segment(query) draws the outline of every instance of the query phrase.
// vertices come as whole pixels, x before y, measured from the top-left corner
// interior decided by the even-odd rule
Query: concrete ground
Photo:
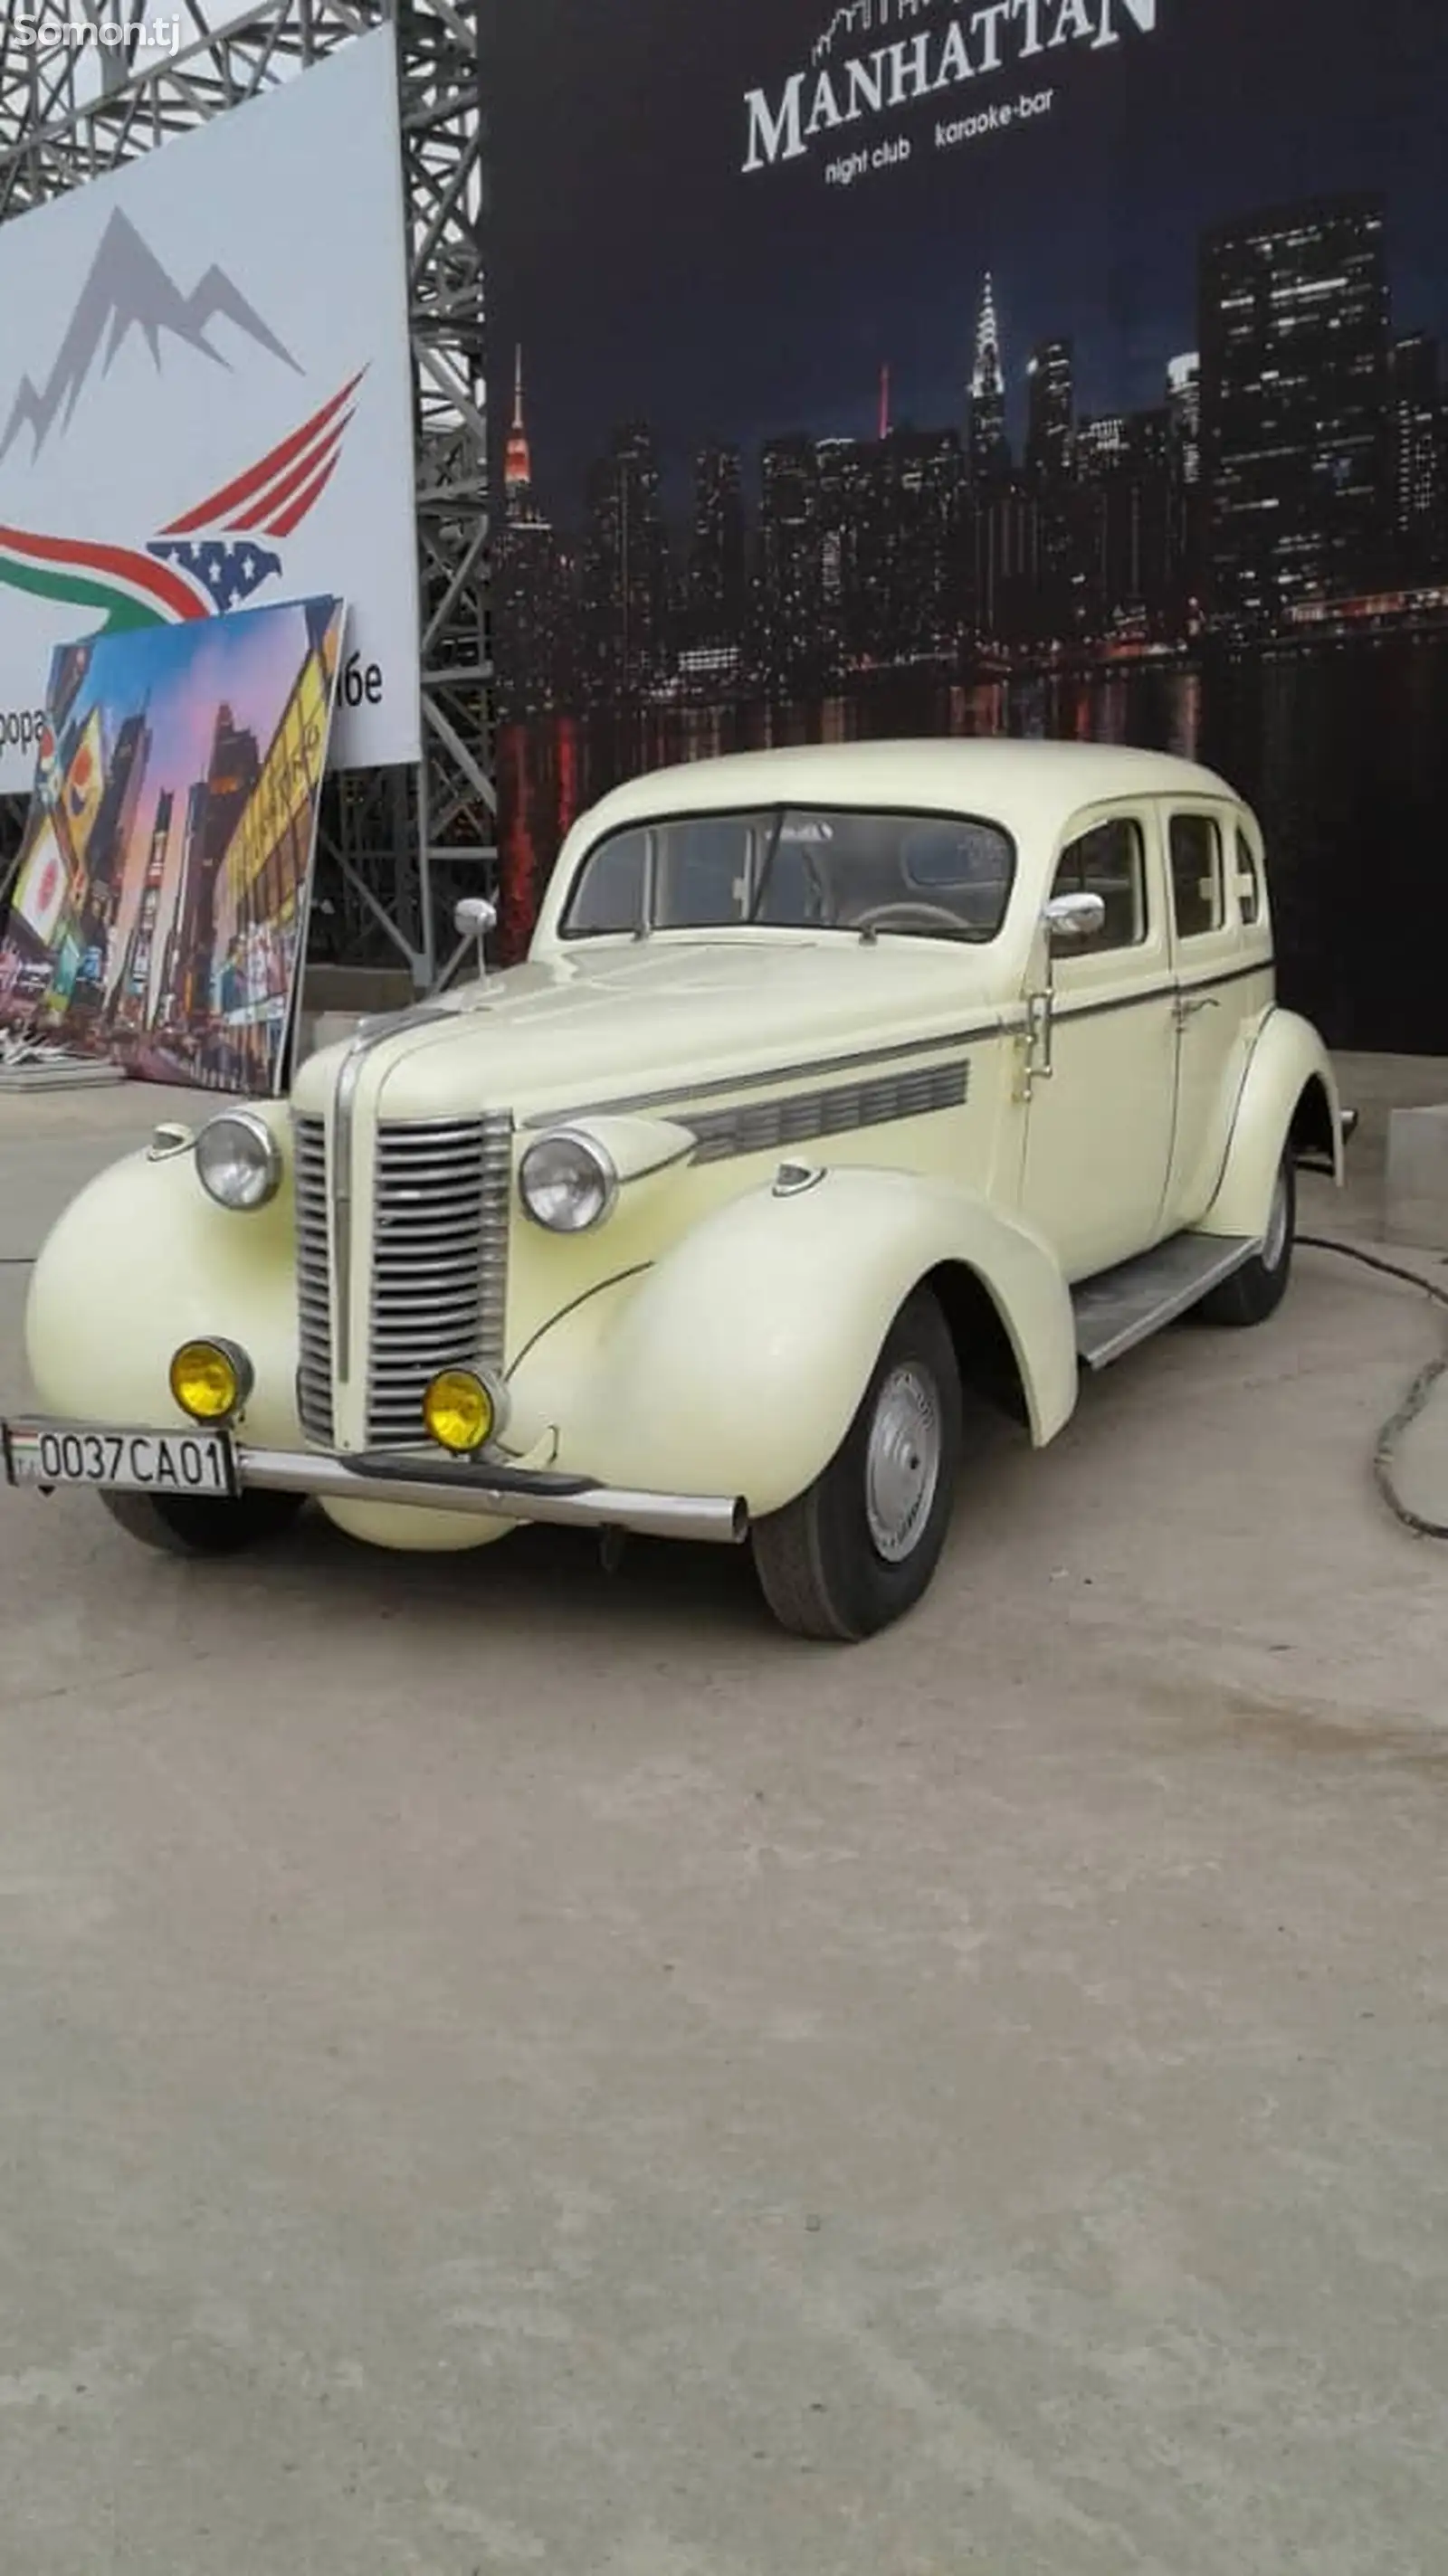
[[[395,1561],[316,1528],[267,1561],[181,1566],[137,1550],[84,1498],[0,1502],[0,2567],[17,2576],[716,2576],[1279,2576],[1440,2576],[1448,2561],[1448,1558],[1385,1515],[1368,1475],[1374,1432],[1442,1332],[1408,1291],[1307,1253],[1285,1314],[1257,1335],[1177,1331],[1089,1388],[1074,1427],[1044,1458],[982,1424],[944,1576],[906,1627],[854,1653],[798,1646],[766,1624],[741,1558],[639,1547],[609,1581],[586,1543],[534,1534],[473,1560]],[[0,1402],[21,1399],[24,1266],[56,1201],[167,1104],[136,1092],[0,1104]],[[1448,1439],[1431,1419],[1410,1462],[1421,1502],[1448,1519]],[[1314,1190],[1307,1219],[1373,1232],[1372,1144],[1353,1205]]]

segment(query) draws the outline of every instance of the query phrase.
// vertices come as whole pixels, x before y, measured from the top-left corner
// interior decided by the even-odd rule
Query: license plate
[[[207,1498],[233,1497],[237,1491],[234,1451],[227,1433],[203,1431],[179,1433],[55,1423],[17,1421],[0,1425],[7,1482],[19,1487],[95,1486]]]

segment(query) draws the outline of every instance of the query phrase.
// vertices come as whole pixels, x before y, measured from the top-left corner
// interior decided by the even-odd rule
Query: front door
[[[1079,1280],[1142,1251],[1159,1238],[1172,1149],[1177,1048],[1168,918],[1158,818],[1150,803],[1079,817],[1059,857],[1052,891],[1098,893],[1107,907],[1103,930],[1090,941],[1062,949],[1055,958],[1051,1037],[1053,1069],[1049,1079],[1036,1079],[1027,1111],[1022,1212],[1053,1247],[1069,1281]]]

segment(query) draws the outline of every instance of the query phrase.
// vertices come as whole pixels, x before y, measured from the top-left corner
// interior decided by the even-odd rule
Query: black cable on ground
[[[1403,1402],[1380,1432],[1374,1455],[1374,1476],[1380,1492],[1397,1519],[1416,1536],[1448,1541],[1448,1524],[1431,1521],[1414,1512],[1403,1500],[1396,1486],[1394,1468],[1399,1442],[1424,1411],[1436,1386],[1448,1375],[1447,1350],[1418,1375]],[[1358,1247],[1331,1239],[1304,1235],[1297,1237],[1299,1247],[1334,1254],[1413,1287],[1438,1304],[1448,1309],[1448,1290],[1411,1269]]]

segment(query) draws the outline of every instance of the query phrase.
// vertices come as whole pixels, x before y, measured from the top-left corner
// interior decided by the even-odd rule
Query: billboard
[[[0,231],[0,792],[30,792],[51,653],[80,636],[205,621],[238,606],[324,592],[349,598],[349,632],[333,760],[343,767],[413,761],[419,754],[419,642],[409,336],[395,41],[384,27],[284,85]]]
[[[73,1053],[114,1062],[137,1077],[267,1096],[281,1088],[306,931],[318,807],[342,649],[344,609],[325,596],[210,620],[125,631],[56,654],[36,781],[9,917],[0,940],[0,1024],[62,1041]]]
[[[570,819],[618,777],[672,760],[808,738],[983,733],[1101,738],[1189,754],[1221,770],[1260,808],[1272,852],[1283,987],[1338,1043],[1448,1052],[1441,958],[1448,940],[1448,461],[1441,351],[1448,318],[1448,12],[1397,0],[867,0],[739,0],[728,10],[682,12],[666,0],[544,0],[498,17],[492,73],[494,388],[503,915],[516,951]]]

